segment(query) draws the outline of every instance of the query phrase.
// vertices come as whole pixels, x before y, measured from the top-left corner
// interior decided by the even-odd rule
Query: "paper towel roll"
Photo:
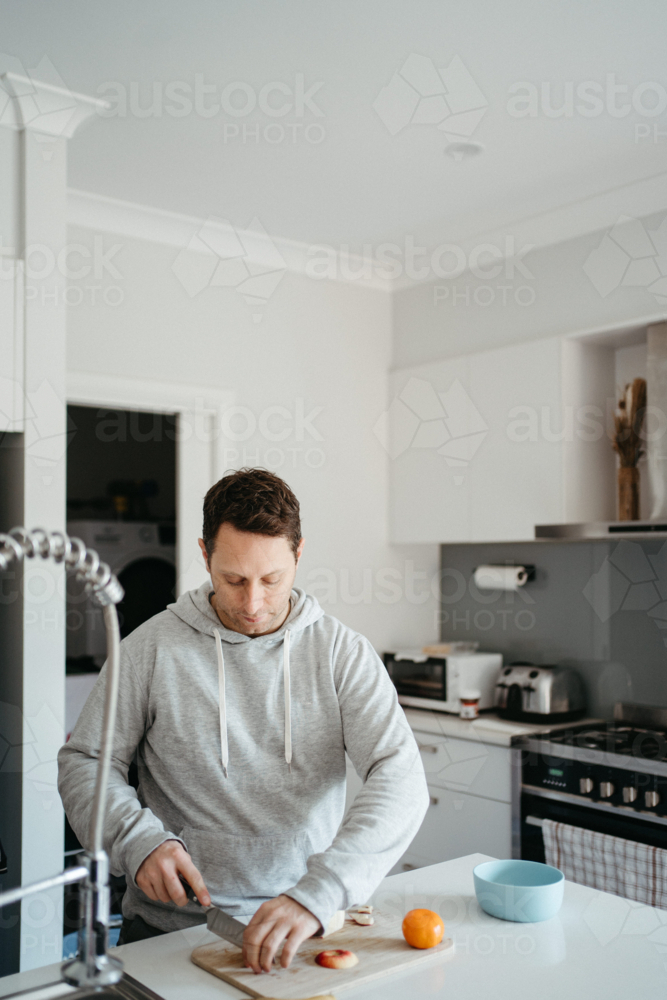
[[[528,570],[523,566],[489,565],[481,565],[474,570],[474,582],[478,589],[507,590],[516,590],[525,584],[528,578]]]

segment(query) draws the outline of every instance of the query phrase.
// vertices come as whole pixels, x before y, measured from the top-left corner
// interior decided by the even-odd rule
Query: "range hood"
[[[536,525],[535,530],[535,539],[585,540],[604,539],[623,537],[641,538],[667,537],[667,521],[625,521],[607,522],[594,522],[547,525]]]

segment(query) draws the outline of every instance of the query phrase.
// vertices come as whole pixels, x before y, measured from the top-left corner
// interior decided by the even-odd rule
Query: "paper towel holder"
[[[473,569],[473,578],[478,589],[491,590],[514,589],[524,586],[535,578],[536,570],[534,564],[504,563],[502,564],[485,564],[478,566]],[[523,571],[522,575],[525,574],[525,579],[518,581],[512,586],[508,587],[503,585],[500,581],[509,569]],[[497,573],[497,582],[478,579],[478,571],[485,570]]]

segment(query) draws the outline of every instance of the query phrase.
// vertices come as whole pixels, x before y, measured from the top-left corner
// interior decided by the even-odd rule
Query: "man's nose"
[[[263,602],[263,593],[261,587],[250,584],[246,586],[245,601],[246,610],[249,614],[260,608]]]

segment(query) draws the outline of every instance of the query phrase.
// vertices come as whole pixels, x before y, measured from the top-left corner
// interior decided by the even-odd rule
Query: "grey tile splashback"
[[[610,717],[616,699],[656,705],[667,705],[667,543],[660,541],[623,541],[559,542],[442,545],[441,550],[441,588],[440,639],[479,639],[482,650],[502,652],[506,662],[520,660],[543,664],[558,663],[578,669],[587,689],[589,714]],[[472,574],[478,564],[534,564],[536,577],[517,592],[477,591]]]

